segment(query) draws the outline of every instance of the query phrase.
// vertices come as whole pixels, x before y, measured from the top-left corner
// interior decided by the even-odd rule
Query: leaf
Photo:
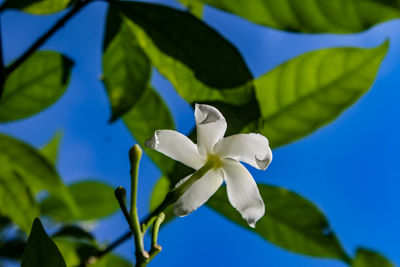
[[[0,122],[6,122],[25,118],[33,115],[45,109],[57,101],[65,91],[69,82],[70,74],[73,63],[70,59],[56,52],[50,51],[41,51],[35,53],[30,57],[21,65],[9,75],[5,83],[4,92],[0,101]]]
[[[75,215],[71,213],[69,209],[65,208],[65,204],[51,196],[43,200],[40,205],[42,214],[50,216],[57,220],[64,221],[89,220],[97,219],[108,216],[117,211],[119,207],[117,202],[114,197],[114,189],[110,186],[102,182],[86,180],[68,186],[70,194],[79,208],[79,212]]]
[[[256,93],[260,108],[262,118],[251,123],[246,131],[257,131],[268,137],[272,148],[284,145],[307,135],[336,118],[342,112],[356,101],[371,87],[381,63],[388,49],[388,41],[382,45],[372,49],[348,48],[339,48],[319,50],[308,53],[291,60],[281,65],[259,78],[255,81]]]
[[[356,256],[352,263],[351,267],[394,267],[394,265],[388,260],[384,257],[378,253],[374,251],[372,251],[368,249],[362,248],[358,248]]]
[[[0,174],[0,214],[8,217],[25,232],[29,233],[32,223],[35,218],[39,216],[39,210],[32,191],[26,184],[22,177],[18,173],[7,170],[7,166],[2,167]]]
[[[195,0],[178,0],[181,4],[187,7],[189,12],[195,16],[200,19],[203,17],[204,4]]]
[[[6,173],[1,173],[4,175],[17,173],[23,179],[26,184],[34,194],[40,191],[44,190],[50,193],[53,197],[58,199],[58,201],[63,202],[65,206],[69,208],[72,213],[76,212],[76,207],[74,202],[66,187],[62,182],[52,164],[47,161],[38,151],[29,145],[11,137],[6,135],[0,134],[0,166],[7,168],[8,172]]]
[[[58,12],[66,8],[71,4],[71,0],[6,0],[1,9],[8,9],[6,8],[18,9],[25,12],[36,15],[47,15]]]
[[[294,0],[279,1],[273,0],[251,0],[253,1],[239,0],[234,1],[226,0],[196,0],[199,2],[210,5],[242,17],[255,23],[282,30],[299,32],[320,33],[326,32],[333,33],[350,33],[363,31],[379,23],[400,17],[400,3],[395,0],[389,0],[385,1],[379,0],[307,0],[300,1]],[[197,2],[195,0],[190,1]]]
[[[99,250],[94,242],[86,242],[74,240],[62,237],[54,237],[54,241],[59,249],[61,254],[65,261],[67,266],[80,266],[81,262],[86,260],[92,255],[96,254]]]
[[[311,256],[329,258],[334,258],[341,259],[348,262],[349,258],[343,250],[341,246],[323,214],[318,209],[315,205],[298,195],[285,189],[267,185],[262,185],[258,184],[259,191],[266,205],[266,213],[262,219],[257,222],[256,228],[250,228],[238,212],[232,207],[227,198],[226,188],[222,187],[206,204],[230,220],[261,236],[272,243],[291,251]]]
[[[117,267],[132,267],[133,265],[131,264],[125,259],[121,257],[114,254],[110,254],[101,259],[97,262],[93,264],[91,264],[87,267],[110,267],[108,266]]]
[[[189,102],[209,100],[218,100],[238,105],[247,102],[253,93],[252,76],[238,51],[226,40],[211,28],[190,14],[162,6],[136,2],[112,2],[124,16],[124,20],[136,37],[139,43],[155,67],[172,83],[179,94]]]
[[[64,226],[54,234],[51,236],[54,238],[61,237],[77,239],[93,241],[95,241],[95,238],[90,233],[79,227],[74,225],[66,225]]]
[[[25,251],[24,252],[22,259],[21,267],[52,267],[56,266],[59,267],[66,266],[65,262],[59,251],[57,247],[54,243],[49,237],[45,231],[39,219],[35,219],[32,228]]]
[[[154,210],[160,205],[171,188],[170,187],[171,183],[169,178],[165,176],[162,176],[156,183],[153,189],[150,200],[150,211]],[[170,206],[164,211],[165,215],[165,217],[164,221],[162,225],[164,225],[168,222],[175,218],[175,216],[173,212],[173,208]]]
[[[20,238],[13,238],[15,239],[8,240],[5,242],[0,242],[0,259],[5,258],[19,260],[21,259],[26,246],[26,241]]]
[[[52,139],[44,146],[43,146],[41,150],[41,154],[51,163],[55,166],[57,162],[58,158],[58,152],[63,133],[59,131],[57,132],[56,132]]]
[[[162,154],[155,151],[144,146],[144,142],[149,138],[153,136],[156,130],[163,129],[174,129],[174,125],[172,117],[167,106],[153,88],[148,87],[134,107],[125,115],[123,117],[125,124],[134,137],[138,144],[144,149],[147,154],[157,165],[163,172],[167,173],[171,171],[174,166],[174,162],[170,159]]]
[[[117,11],[111,7],[108,12],[106,27],[106,36],[104,40],[103,51],[104,82],[109,98],[112,110],[112,116],[110,121],[114,121],[128,111],[138,100],[148,85],[151,75],[151,65],[149,59],[140,46],[135,36],[128,27],[122,20]]]

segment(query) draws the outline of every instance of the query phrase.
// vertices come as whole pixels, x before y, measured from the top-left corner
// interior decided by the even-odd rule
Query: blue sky
[[[380,251],[399,266],[398,240],[400,236],[400,216],[398,211],[400,180],[400,171],[398,165],[400,145],[399,107],[400,89],[400,43],[399,20],[382,24],[362,33],[353,35],[313,35],[289,33],[266,28],[211,8],[206,8],[204,16],[206,22],[237,46],[252,72],[257,77],[285,61],[303,53],[322,48],[342,46],[371,47],[377,46],[389,38],[390,48],[371,90],[335,121],[302,140],[274,150],[274,160],[266,172],[250,169],[258,182],[282,186],[299,193],[318,205],[325,214],[348,252],[352,254],[359,245]],[[111,125],[107,123],[110,113],[106,93],[98,78],[101,73],[101,51],[106,3],[96,2],[89,5],[46,43],[42,48],[60,51],[75,60],[70,86],[64,96],[53,106],[33,117],[15,122],[0,125],[0,132],[10,134],[38,147],[44,144],[58,130],[64,131],[58,168],[64,180],[68,183],[82,179],[93,178],[128,187],[129,183],[129,167],[127,153],[134,140],[121,121]],[[267,266],[271,267],[300,266],[317,266],[340,267],[345,265],[337,261],[306,257],[288,252],[229,222],[208,208],[203,207],[189,216],[180,218],[163,228],[160,234],[160,242],[164,249],[155,259],[151,266]],[[5,59],[9,62],[20,54],[61,15],[45,16],[33,16],[8,10],[2,17],[2,25]],[[170,107],[179,131],[188,133],[194,124],[193,111],[176,93],[168,81],[154,71],[153,83]],[[139,199],[141,216],[147,215],[148,201],[152,186],[161,174],[146,156],[142,161]],[[98,224],[95,232],[101,240],[112,241],[127,228],[122,215],[118,214]],[[133,242],[127,242],[116,252],[133,260]],[[160,2],[172,4],[166,0]]]

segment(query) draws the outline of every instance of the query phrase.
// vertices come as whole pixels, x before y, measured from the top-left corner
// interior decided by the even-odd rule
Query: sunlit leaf
[[[380,0],[299,0],[287,0],[283,1],[269,0],[254,0],[250,1],[242,0],[189,0],[192,2],[201,2],[232,13],[245,18],[255,23],[278,29],[290,31],[317,33],[323,32],[340,33],[349,33],[362,31],[367,29],[376,24],[389,20],[400,17],[400,3],[395,0],[384,1]]]
[[[255,83],[257,97],[261,111],[262,118],[255,121],[248,127],[248,131],[257,131],[267,136],[272,147],[277,147],[288,143],[307,135],[336,118],[342,112],[360,98],[371,86],[375,78],[380,65],[388,49],[388,41],[382,45],[372,49],[348,48],[337,48],[314,51],[295,58],[281,65],[257,79]]]
[[[266,214],[257,223],[255,228],[250,228],[246,222],[236,210],[232,207],[227,198],[226,188],[222,187],[206,204],[234,222],[259,235],[269,241],[279,246],[291,251],[317,257],[334,258],[341,259],[347,262],[349,260],[324,216],[315,205],[298,195],[285,189],[272,186],[258,184],[258,188],[266,206]]]
[[[65,91],[69,82],[71,68],[73,64],[71,60],[64,56],[56,52],[50,51],[41,51],[35,53],[10,74],[6,80],[3,94],[0,100],[0,122],[6,122],[25,118],[33,115],[45,109],[57,101]]]
[[[65,206],[69,208],[71,213],[76,212],[75,208],[76,208],[75,204],[69,192],[59,177],[53,165],[34,148],[29,145],[11,137],[6,135],[0,134],[0,165],[3,168],[7,168],[8,173],[16,173],[21,177],[22,177],[26,184],[35,194],[40,191],[44,190],[50,193],[53,197],[58,199],[58,201],[63,202]]]
[[[111,266],[116,267],[132,267],[133,265],[123,258],[114,254],[110,254],[97,261],[96,263],[88,265],[88,267],[107,267]]]
[[[64,9],[69,6],[72,0],[6,0],[1,9],[11,8],[20,10],[29,13],[37,15],[46,15],[58,12]]]
[[[352,263],[351,267],[394,267],[394,265],[388,260],[380,254],[374,251],[372,251],[368,249],[363,248],[359,248],[357,251],[356,256]]]
[[[117,211],[119,207],[114,195],[114,189],[108,185],[98,181],[89,181],[76,182],[68,187],[69,191],[78,207],[78,213],[74,216],[69,209],[66,208],[64,203],[51,196],[43,200],[40,205],[42,214],[50,216],[55,219],[65,221],[88,220],[97,219],[108,216]]]
[[[38,206],[35,200],[34,195],[29,186],[27,186],[23,178],[16,172],[9,170],[7,166],[3,166],[0,170],[0,214],[8,217],[25,232],[29,233],[34,219],[39,216],[39,211]]]
[[[153,136],[155,131],[161,129],[174,129],[174,125],[172,117],[167,106],[154,89],[148,87],[138,102],[127,114],[122,117],[127,127],[138,143],[145,151],[150,158],[156,163],[158,167],[166,173],[170,172],[174,165],[174,161],[163,155],[155,151],[144,146],[144,141]]]
[[[49,142],[43,146],[41,150],[41,154],[51,163],[55,166],[57,162],[58,158],[58,152],[63,133],[59,131],[55,133],[51,140],[47,141]]]
[[[209,100],[218,100],[239,105],[247,102],[253,93],[253,88],[251,83],[252,77],[239,52],[226,40],[211,28],[190,14],[162,6],[136,2],[116,2],[115,5],[125,17],[125,21],[134,34],[154,66],[172,83],[179,94],[189,102]]]
[[[138,100],[148,85],[151,74],[151,65],[149,59],[142,49],[133,33],[123,21],[114,8],[111,7],[108,12],[105,37],[103,48],[103,60],[104,82],[110,101],[112,112],[111,122],[113,121],[128,111]]]
[[[22,260],[21,267],[62,267],[66,267],[65,262],[57,247],[47,234],[44,229],[39,219],[35,219],[32,228],[25,251],[24,252]]]

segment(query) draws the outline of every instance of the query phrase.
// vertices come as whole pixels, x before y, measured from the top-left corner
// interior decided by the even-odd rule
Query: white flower
[[[256,184],[251,174],[239,161],[242,161],[256,168],[266,170],[272,159],[272,153],[267,138],[259,134],[252,133],[248,134],[238,134],[223,138],[227,127],[224,116],[215,108],[209,105],[195,104],[195,114],[197,133],[197,146],[187,137],[173,130],[158,130],[151,139],[146,141],[146,145],[196,170],[200,169],[210,159],[220,162],[217,167],[210,170],[201,178],[188,188],[186,192],[174,203],[174,211],[177,216],[185,216],[192,212],[207,201],[225,181],[229,201],[241,214],[251,227],[255,227],[255,223],[264,215],[265,207]],[[178,186],[188,179],[190,175],[181,180],[177,185]]]

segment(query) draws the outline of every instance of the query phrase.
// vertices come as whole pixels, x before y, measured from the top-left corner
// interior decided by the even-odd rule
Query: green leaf
[[[170,191],[171,187],[170,188],[171,183],[169,178],[165,176],[162,176],[156,183],[153,189],[150,200],[150,211],[152,211],[156,209],[162,202],[169,191]],[[165,215],[165,217],[164,221],[162,225],[164,225],[168,222],[175,218],[175,216],[173,212],[173,208],[170,206],[164,211]]]
[[[4,92],[0,101],[0,122],[6,122],[25,118],[33,115],[45,109],[57,101],[65,91],[69,83],[70,73],[73,62],[66,57],[56,52],[50,51],[41,51],[35,53],[30,57],[21,65],[9,75],[5,83]]]
[[[388,260],[384,257],[378,253],[374,251],[372,251],[368,249],[363,248],[359,248],[357,251],[356,257],[353,261],[351,266],[354,267],[394,267],[394,265]]]
[[[195,0],[178,0],[181,4],[187,7],[189,12],[195,16],[200,19],[203,17],[204,4]]]
[[[34,194],[40,191],[44,190],[50,193],[53,197],[58,199],[58,201],[63,202],[65,206],[69,208],[72,213],[76,212],[76,206],[69,192],[61,180],[52,164],[35,149],[29,145],[11,137],[6,135],[0,134],[0,166],[4,166],[9,172],[1,174],[6,175],[17,173],[23,179],[26,184]],[[12,177],[8,179],[13,179]]]
[[[138,101],[145,90],[149,82],[151,74],[151,65],[149,59],[140,46],[134,34],[122,20],[115,9],[110,7],[107,17],[106,30],[103,48],[103,58],[104,82],[110,101],[112,112],[112,116],[110,120],[114,121],[125,113]]]
[[[261,111],[262,118],[251,123],[246,131],[257,131],[268,137],[272,147],[281,146],[307,135],[336,118],[343,111],[358,100],[371,86],[375,78],[380,65],[388,49],[388,41],[382,45],[372,49],[348,48],[337,48],[314,51],[300,56],[281,65],[259,78],[255,82],[257,97]]]
[[[341,259],[348,262],[349,258],[343,250],[341,246],[323,214],[318,209],[315,205],[298,195],[285,189],[272,186],[258,184],[259,191],[266,205],[266,214],[257,223],[256,228],[250,228],[238,212],[232,207],[227,198],[226,188],[223,187],[206,203],[212,208],[234,222],[259,235],[272,243],[291,251],[317,257],[334,258]]]
[[[155,67],[172,83],[179,94],[189,102],[209,100],[218,100],[239,105],[247,102],[253,93],[252,76],[249,71],[239,52],[226,40],[211,28],[193,16],[188,13],[157,5],[135,2],[114,2],[114,4],[124,16],[124,20],[136,37],[139,43]]]
[[[32,228],[25,251],[24,252],[22,260],[21,267],[61,267],[66,266],[65,262],[59,251],[57,247],[54,243],[49,237],[45,231],[39,219],[35,219]]]
[[[123,258],[114,254],[109,254],[101,259],[95,263],[93,264],[91,264],[87,267],[110,267],[108,266],[117,267],[132,267],[133,265]]]
[[[69,209],[66,209],[64,203],[51,196],[43,200],[40,205],[42,214],[50,216],[55,219],[62,221],[90,220],[97,219],[111,215],[119,208],[118,204],[114,197],[114,190],[110,185],[97,181],[82,181],[68,186],[71,195],[79,209],[78,213],[74,216]]]
[[[0,174],[0,214],[7,216],[24,231],[28,233],[35,218],[39,216],[39,210],[32,191],[26,184],[23,178],[16,172],[7,170],[7,166],[2,167]]]
[[[128,129],[132,134],[140,146],[144,149],[147,154],[157,165],[163,172],[167,173],[171,171],[174,166],[174,161],[170,159],[162,154],[155,151],[144,146],[144,142],[149,138],[153,136],[156,130],[163,129],[174,129],[174,125],[172,117],[167,106],[154,89],[148,87],[138,102],[127,114],[122,117]]]
[[[52,236],[53,238],[62,237],[76,239],[80,240],[84,240],[95,241],[94,237],[90,233],[79,227],[74,225],[66,225],[64,226],[54,234]]]
[[[72,0],[6,0],[1,9],[13,8],[11,9],[17,9],[31,14],[38,15],[46,15],[58,12],[66,8],[71,4]]]
[[[350,33],[363,31],[379,23],[400,17],[400,2],[395,0],[389,0],[385,1],[379,0],[304,0],[301,1],[295,0],[278,1],[274,0],[251,0],[253,1],[239,0],[234,1],[228,0],[196,0],[199,2],[210,5],[242,17],[255,23],[282,30],[300,32],[321,33],[325,32],[336,33]],[[196,2],[195,0],[190,1]]]
[[[57,131],[52,138],[46,145],[42,147],[41,152],[42,155],[51,163],[55,166],[57,162],[58,158],[58,152],[60,144],[63,134],[61,131]]]

